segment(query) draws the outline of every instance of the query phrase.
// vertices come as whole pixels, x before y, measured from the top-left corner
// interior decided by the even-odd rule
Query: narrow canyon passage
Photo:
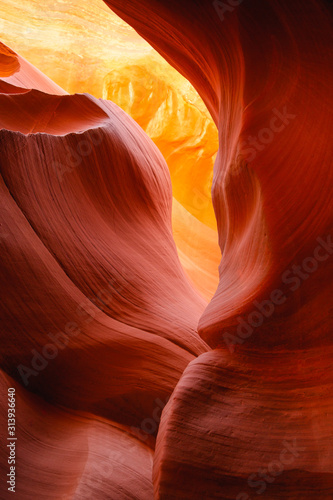
[[[113,0],[85,2],[45,2],[43,8],[29,0],[20,5],[21,19],[32,19],[29,25],[15,19],[13,1],[5,0],[2,13],[6,33],[0,46],[1,241],[2,276],[1,436],[6,442],[8,388],[13,388],[17,407],[15,468],[1,485],[1,498],[10,498],[13,481],[18,498],[144,500],[220,499],[224,500],[333,499],[333,477],[332,214],[332,17],[327,3],[317,0],[273,1]],[[1,447],[1,477],[9,473],[8,449]]]

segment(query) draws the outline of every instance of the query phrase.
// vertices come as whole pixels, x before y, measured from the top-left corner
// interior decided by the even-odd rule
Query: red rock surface
[[[144,500],[153,498],[151,476],[151,469],[153,450],[134,436],[129,427],[122,426],[105,419],[98,419],[93,415],[70,411],[53,406],[34,394],[28,392],[1,371],[1,426],[3,442],[11,443],[6,439],[7,421],[7,387],[16,387],[16,408],[19,413],[16,428],[16,494],[7,491],[6,480],[2,479],[1,490],[1,498],[10,498],[14,495],[21,499],[42,498],[62,500],[71,499],[106,498],[138,498]],[[7,451],[4,445],[1,449],[1,458],[3,479],[7,473]],[[134,462],[133,455],[138,459]]]
[[[110,100],[119,106],[137,122],[158,147],[166,161],[170,172],[175,207],[172,211],[172,228],[181,264],[197,290],[209,301],[212,297],[218,285],[218,265],[220,258],[215,215],[211,199],[211,188],[214,163],[218,147],[217,129],[201,99],[190,83],[171,66],[131,27],[110,10],[101,0],[44,0],[42,5],[36,0],[22,0],[19,5],[13,0],[2,0],[0,7],[0,39],[38,68],[70,94],[88,93],[96,97]],[[186,231],[186,245],[183,239],[184,225],[197,233],[194,238]],[[202,225],[200,230],[192,227]]]
[[[185,367],[196,356],[209,348],[196,332],[197,324],[206,304],[188,282],[179,261],[171,230],[171,187],[168,169],[159,151],[136,123],[113,103],[96,99],[88,95],[54,95],[42,91],[49,83],[40,78],[36,90],[7,86],[1,94],[1,236],[2,258],[1,274],[4,292],[1,306],[4,331],[2,369],[13,378],[21,420],[25,414],[19,397],[29,398],[30,390],[51,404],[63,407],[62,420],[83,412],[91,422],[85,432],[91,441],[81,440],[79,423],[76,430],[75,453],[66,452],[71,479],[50,482],[47,466],[61,474],[62,445],[56,432],[48,438],[53,444],[56,455],[37,477],[32,476],[28,488],[24,478],[16,485],[20,499],[31,498],[32,491],[44,498],[58,498],[62,490],[66,498],[114,498],[152,498],[151,459],[160,413]],[[119,467],[112,476],[96,473],[96,458]],[[28,476],[31,449],[17,456],[17,469]],[[20,76],[20,84],[28,86],[36,72],[29,65]],[[49,423],[46,415],[46,428],[31,434],[30,447],[36,440],[42,442]],[[76,453],[81,449],[84,472],[80,471]],[[18,429],[18,442],[30,428]],[[34,413],[27,421],[36,426]]]
[[[16,462],[23,475],[17,487],[20,499],[38,498],[191,499],[305,499],[332,500],[333,494],[332,253],[332,174],[330,150],[332,97],[331,34],[330,14],[320,1],[195,2],[187,0],[106,0],[107,4],[136,30],[196,87],[218,127],[220,148],[214,168],[213,197],[222,256],[219,287],[208,306],[189,283],[180,264],[171,229],[171,187],[169,171],[162,156],[140,127],[114,104],[85,94],[67,95],[9,49],[1,47],[0,68],[2,77],[0,97],[2,276],[5,291],[1,303],[4,331],[2,339],[2,407],[6,405],[6,387],[16,386],[18,407],[26,420],[18,419],[17,434],[22,443]],[[180,239],[185,245],[200,227],[194,224]],[[6,412],[2,413],[2,439],[6,440]],[[172,393],[163,413],[154,451],[161,410]],[[2,475],[8,466],[2,454]],[[200,241],[210,243],[208,233]]]
[[[155,456],[154,473],[155,499],[212,498],[247,500],[259,494],[268,499],[333,498],[333,377],[330,368],[333,358],[332,335],[332,182],[331,151],[332,67],[330,61],[332,42],[330,15],[324,3],[293,1],[242,2],[134,1],[107,0],[107,4],[130,24],[194,85],[206,104],[219,128],[220,148],[214,169],[213,196],[222,255],[219,287],[199,322],[199,333],[215,350],[191,363],[180,380],[163,415]],[[302,451],[261,485],[248,485],[249,476],[279,460],[285,440],[298,443]]]
[[[41,90],[47,93],[59,95],[66,94],[68,93],[65,91],[22,57],[0,42],[0,91],[4,93],[18,93],[23,91],[18,89],[34,89]]]

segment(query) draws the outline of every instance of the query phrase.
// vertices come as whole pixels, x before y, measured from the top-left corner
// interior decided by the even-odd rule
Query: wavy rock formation
[[[197,335],[197,324],[206,304],[188,281],[180,264],[171,230],[172,193],[168,168],[157,148],[135,122],[113,103],[96,99],[86,94],[58,95],[47,93],[49,81],[40,77],[36,90],[28,87],[35,75],[32,67],[20,64],[20,88],[8,82],[0,95],[1,191],[1,276],[3,287],[1,314],[3,327],[1,368],[15,381],[7,383],[17,388],[17,405],[23,413],[21,398],[29,400],[31,391],[54,405],[63,407],[58,427],[73,414],[80,422],[82,411],[89,421],[82,439],[82,424],[69,423],[79,435],[73,439],[74,454],[68,448],[70,476],[50,484],[50,472],[42,466],[38,479],[32,475],[28,488],[24,478],[29,476],[31,453],[35,441],[43,443],[43,435],[50,425],[47,414],[40,429],[30,430],[29,425],[36,425],[34,403],[27,428],[18,426],[18,441],[24,433],[30,433],[30,444],[17,456],[17,469],[26,471],[18,487],[19,499],[31,498],[32,491],[44,498],[57,498],[64,491],[64,498],[90,498],[98,492],[99,498],[152,498],[151,472],[152,452],[161,411],[187,364],[209,348]],[[47,440],[54,446],[54,474],[62,475],[62,445],[54,431]],[[95,474],[96,456],[105,464],[105,473]],[[119,468],[110,478],[107,470],[110,464]],[[78,449],[84,451],[78,464],[76,456]],[[6,59],[4,73],[7,67],[18,68]]]
[[[191,246],[196,245],[196,253],[187,246],[189,253],[180,252],[181,262],[192,282],[205,298],[211,300],[218,283],[217,267],[220,257],[214,212],[211,199],[211,190],[214,161],[218,147],[217,130],[204,104],[189,82],[176,71],[144,40],[127,24],[117,16],[100,0],[93,0],[83,3],[79,0],[63,1],[45,0],[42,5],[34,0],[25,0],[19,5],[11,0],[4,0],[0,7],[0,31],[2,23],[2,40],[9,44],[69,93],[87,92],[98,98],[110,99],[132,116],[153,140],[166,160],[170,171],[174,198],[185,208],[184,217],[179,218],[179,211],[172,213],[173,230],[179,234],[189,216],[186,211],[214,230],[215,243],[210,245],[210,257],[208,261],[204,242],[198,245],[195,237]]]
[[[164,66],[140,60],[137,64],[125,66],[113,71],[105,78],[103,96],[117,104],[138,123],[154,142],[162,153],[169,167],[173,189],[173,196],[193,215],[211,228],[216,229],[216,222],[210,198],[214,162],[218,145],[216,128],[211,118],[193,103],[184,90],[177,85],[167,82],[164,73]]]
[[[9,94],[14,93],[23,93],[25,89],[34,89],[41,90],[47,93],[58,95],[68,94],[66,92],[22,57],[1,42],[0,43],[0,92]]]
[[[8,47],[1,43],[0,48],[0,61],[1,73],[1,77],[9,76],[18,71],[20,67],[20,65],[17,54]]]
[[[200,334],[215,350],[198,358],[187,368],[163,414],[154,465],[155,499],[212,498],[247,500],[260,493],[263,498],[319,498],[327,500],[333,496],[333,423],[332,374],[329,368],[333,359],[332,334],[332,296],[330,286],[332,275],[332,181],[329,110],[332,106],[332,74],[328,47],[332,47],[331,19],[324,4],[315,0],[304,3],[299,1],[208,2],[133,0],[125,4],[119,0],[106,0],[107,4],[139,33],[194,85],[206,104],[218,126],[220,146],[214,169],[213,198],[222,255],[219,287],[200,320]]]
[[[21,499],[41,498],[61,500],[95,498],[136,498],[144,500],[153,498],[151,471],[153,452],[151,448],[134,436],[131,429],[103,419],[96,420],[96,416],[77,412],[71,412],[51,405],[37,396],[28,392],[1,371],[0,378],[2,412],[0,417],[2,442],[12,443],[15,441],[7,440],[7,388],[16,386],[15,398],[18,412],[16,430],[16,496]],[[6,481],[1,481],[1,498],[10,498],[13,494],[7,490]],[[7,449],[1,447],[1,464],[7,464]],[[2,474],[5,479],[8,467],[2,467]]]
[[[330,55],[332,45],[331,14],[321,0],[214,1],[166,0],[106,0],[107,6],[128,23],[197,89],[219,130],[219,150],[215,161],[212,194],[221,251],[218,289],[208,306],[186,277],[177,252],[198,289],[208,297],[214,282],[214,229],[190,209],[190,191],[208,178],[209,168],[189,181],[190,189],[180,187],[191,171],[185,161],[180,184],[173,178],[183,202],[172,199],[170,173],[163,156],[140,126],[114,103],[85,94],[68,95],[10,49],[0,46],[0,108],[1,180],[0,215],[3,294],[0,314],[5,331],[1,336],[1,442],[7,440],[7,387],[15,387],[18,412],[17,491],[19,499],[40,498],[172,500],[195,499],[251,500],[257,496],[269,500],[333,499],[333,417],[332,272],[333,268],[332,177],[330,140],[333,78]],[[170,78],[162,81],[149,64],[135,69],[132,61],[123,61],[104,81],[106,96],[123,101],[173,164],[177,137],[192,159],[199,164],[205,134],[194,144],[185,144],[191,132],[181,130],[184,124],[201,131],[210,128],[206,113],[172,85]],[[132,79],[142,71],[150,78],[149,95],[140,99],[140,84]],[[76,3],[86,27],[89,7]],[[1,450],[1,473],[7,476],[6,450]],[[128,67],[128,80],[121,81],[115,71]],[[63,2],[56,2],[55,9],[67,18]],[[7,485],[1,484],[1,497],[8,498]],[[179,225],[171,229],[172,208]]]

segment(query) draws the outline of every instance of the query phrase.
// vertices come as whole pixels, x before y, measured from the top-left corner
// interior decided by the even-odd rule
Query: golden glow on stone
[[[27,59],[69,93],[90,93],[96,97],[110,99],[131,115],[153,140],[165,158],[169,167],[175,201],[173,215],[173,229],[181,261],[190,278],[207,299],[214,293],[218,282],[217,267],[220,257],[217,241],[216,222],[210,194],[214,162],[218,145],[217,130],[203,102],[191,84],[174,69],[143,39],[100,0],[81,1],[47,0],[41,3],[33,0],[23,0],[18,4],[12,0],[4,0],[0,6],[0,24],[1,40]],[[186,234],[188,223],[191,229]]]
[[[173,195],[192,215],[212,228],[216,229],[216,222],[210,198],[210,187],[212,182],[213,166],[218,145],[216,127],[209,116],[198,108],[196,104],[199,99],[194,90],[177,72],[165,64],[159,64],[152,60],[141,59],[132,65],[121,65],[108,74],[104,80],[104,86],[103,97],[116,103],[138,122],[159,148],[168,164],[172,180],[173,190]]]

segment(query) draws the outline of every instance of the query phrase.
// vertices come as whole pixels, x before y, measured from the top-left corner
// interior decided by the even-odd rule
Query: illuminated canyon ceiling
[[[254,500],[333,500],[333,292],[332,111],[333,107],[332,18],[329,2],[314,0],[161,0],[21,1],[4,0],[0,6],[1,274],[1,499],[108,500]]]

